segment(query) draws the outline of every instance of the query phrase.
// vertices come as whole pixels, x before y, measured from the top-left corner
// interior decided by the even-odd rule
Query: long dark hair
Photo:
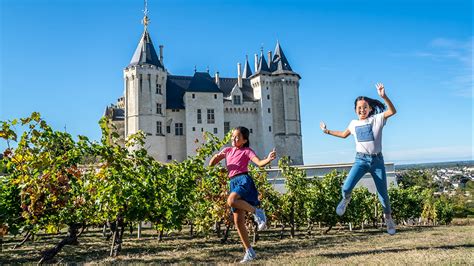
[[[374,99],[364,96],[360,96],[358,97],[357,97],[354,103],[354,108],[355,110],[357,106],[357,102],[360,100],[362,100],[366,101],[371,108],[372,109],[368,116],[369,117],[375,114],[381,113],[385,111],[386,110],[386,106],[381,102],[378,100]]]
[[[249,129],[245,128],[247,127],[240,126],[238,127],[237,127],[233,130],[238,130],[242,135],[245,140],[247,140],[247,142],[243,144],[243,147],[248,147],[250,146],[249,133],[250,135]]]

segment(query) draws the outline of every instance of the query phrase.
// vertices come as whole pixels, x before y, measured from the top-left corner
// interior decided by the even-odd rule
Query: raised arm
[[[262,167],[266,165],[276,158],[276,152],[274,148],[268,155],[265,159],[261,160],[256,156],[255,156],[251,159],[257,166]]]
[[[211,159],[209,163],[209,166],[213,166],[218,163],[223,159],[225,158],[225,153],[221,152],[222,153],[215,154]]]
[[[397,112],[393,104],[386,94],[385,95],[385,91],[383,83],[377,83],[376,85],[377,91],[379,95],[384,101],[388,108],[383,114],[384,114],[384,119],[386,119],[392,116]]]
[[[337,137],[343,138],[347,138],[350,134],[349,128],[344,131],[340,131],[330,130],[327,129],[325,124],[324,122],[320,122],[320,127],[322,131],[326,134],[328,134]]]

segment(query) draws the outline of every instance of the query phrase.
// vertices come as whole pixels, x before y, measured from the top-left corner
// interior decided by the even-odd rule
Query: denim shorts
[[[258,199],[258,192],[255,185],[253,180],[248,174],[244,173],[244,174],[237,175],[232,178],[229,183],[230,187],[230,193],[234,192],[238,194],[241,198],[253,206],[257,206],[261,204]],[[235,210],[235,208],[231,208],[233,213]]]

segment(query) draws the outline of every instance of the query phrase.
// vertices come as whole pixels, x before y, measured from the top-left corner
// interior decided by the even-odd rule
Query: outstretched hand
[[[321,121],[320,124],[321,131],[322,129],[323,131],[326,130],[326,124],[325,123]]]
[[[381,98],[385,98],[386,97],[385,93],[384,84],[382,83],[376,83],[375,85],[377,89],[377,91],[379,95]]]
[[[276,152],[274,147],[273,150],[269,153],[268,157],[270,160],[274,160],[276,157]]]

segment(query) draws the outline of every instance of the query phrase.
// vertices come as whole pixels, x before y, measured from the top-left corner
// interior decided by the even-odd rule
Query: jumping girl
[[[275,150],[269,153],[268,157],[262,160],[258,158],[250,147],[249,136],[249,130],[244,127],[236,127],[232,133],[232,147],[225,148],[219,153],[213,156],[210,161],[209,165],[212,166],[218,163],[225,158],[230,181],[230,193],[227,200],[227,204],[231,207],[235,224],[245,250],[245,254],[242,263],[256,259],[256,254],[250,244],[248,233],[245,223],[245,215],[247,211],[253,213],[254,219],[258,226],[258,230],[264,230],[266,227],[266,217],[264,212],[261,208],[256,208],[260,203],[258,199],[258,192],[252,179],[248,173],[248,164],[250,160],[260,167],[265,166],[277,157]]]
[[[351,199],[351,192],[360,179],[368,172],[372,175],[377,189],[377,194],[383,208],[388,233],[392,235],[396,233],[395,224],[391,215],[391,209],[388,195],[385,166],[382,151],[382,130],[388,118],[392,116],[396,113],[396,109],[386,94],[383,83],[377,83],[376,86],[378,94],[384,101],[388,108],[387,111],[384,104],[377,100],[362,96],[355,99],[355,110],[358,120],[352,120],[345,131],[340,131],[328,130],[324,122],[320,122],[320,126],[324,133],[341,138],[346,138],[351,134],[355,136],[356,150],[357,151],[354,164],[351,169],[342,187],[342,199],[336,208],[336,212],[340,217],[344,214],[347,206]]]

